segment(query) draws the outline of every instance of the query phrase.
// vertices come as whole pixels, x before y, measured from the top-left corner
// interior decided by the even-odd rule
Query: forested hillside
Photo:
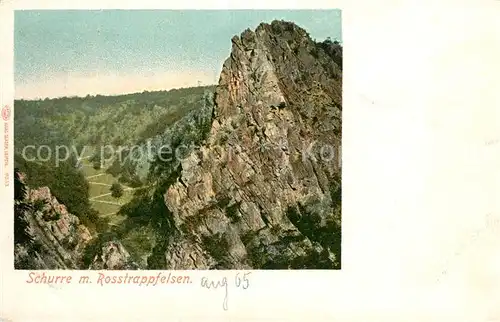
[[[68,97],[32,101],[26,100],[15,100],[15,166],[26,175],[26,183],[30,188],[48,187],[56,198],[67,207],[69,212],[78,216],[85,225],[95,232],[109,231],[109,221],[115,224],[125,218],[121,217],[113,217],[122,207],[131,200],[138,185],[133,183],[134,171],[123,166],[124,162],[112,161],[100,164],[100,148],[109,145],[113,147],[105,151],[118,150],[119,145],[125,152],[132,146],[143,143],[154,136],[163,134],[168,128],[187,115],[201,108],[204,95],[213,92],[214,86],[207,86],[113,96],[104,96]],[[119,184],[121,191],[120,196],[111,196],[110,187]],[[66,156],[66,151],[70,151],[70,155]],[[59,156],[57,161],[56,150]]]
[[[193,109],[199,106],[199,102],[205,91],[213,91],[215,86],[207,86],[152,92],[147,92],[115,96],[104,96],[68,97],[32,101],[20,100],[15,100],[15,151],[21,151],[24,146],[32,144],[37,146],[44,145],[54,146],[58,144],[74,144],[78,146],[116,145],[133,144],[165,131],[165,126],[171,124]]]

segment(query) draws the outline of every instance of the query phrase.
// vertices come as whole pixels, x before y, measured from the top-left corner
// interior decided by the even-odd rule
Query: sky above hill
[[[273,10],[189,11],[155,10],[141,11],[121,10],[47,11],[16,11],[14,37],[16,98],[28,99],[77,95],[116,94],[166,89],[216,83],[223,63],[230,53],[231,38],[248,28],[253,30],[262,22],[270,22],[276,18],[294,22],[305,29],[315,40],[323,40],[329,37],[341,41],[341,14],[339,10],[297,10],[291,11]]]

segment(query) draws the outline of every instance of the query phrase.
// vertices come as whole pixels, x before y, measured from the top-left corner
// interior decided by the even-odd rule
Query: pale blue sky
[[[140,10],[70,11],[15,11],[15,71],[16,97],[50,97],[72,94],[99,93],[102,87],[98,81],[81,81],[97,75],[112,74],[117,83],[123,80],[128,85],[123,87],[123,92],[136,91],[131,79],[137,79],[137,91],[147,88],[166,87],[178,87],[196,82],[195,78],[205,77],[202,83],[215,83],[223,61],[229,56],[232,36],[238,35],[246,28],[255,29],[259,23],[280,19],[294,22],[307,30],[312,37],[321,40],[330,37],[341,41],[341,16],[339,10],[262,11],[255,10],[207,11]],[[162,84],[161,77],[174,77],[176,72],[182,73],[177,84],[173,80]],[[156,81],[152,78],[147,75],[156,75]],[[106,83],[114,82],[107,79]],[[146,84],[150,79],[152,84]]]

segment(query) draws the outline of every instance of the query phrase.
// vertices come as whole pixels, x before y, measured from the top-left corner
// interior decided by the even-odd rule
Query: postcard
[[[460,81],[470,73],[479,79],[487,70],[483,65],[447,74],[450,62],[475,53],[473,49],[460,52],[461,40],[449,39],[447,46],[432,42],[450,31],[435,21],[443,19],[451,26],[477,8],[457,9],[454,18],[438,18],[439,7],[426,12],[411,5],[393,8],[386,14],[326,5],[241,8],[216,4],[181,8],[137,2],[119,7],[97,2],[88,6],[1,4],[3,40],[1,104],[3,125],[2,250],[2,321],[162,321],[166,320],[317,321],[445,321],[491,321],[500,317],[494,309],[499,266],[492,258],[499,215],[490,199],[478,194],[480,188],[492,192],[498,182],[497,170],[492,177],[479,169],[493,169],[498,157],[498,120],[494,116],[492,84],[482,88],[481,113],[469,108],[465,82]],[[480,270],[464,263],[466,256],[486,263]],[[478,27],[477,34],[494,37]],[[488,27],[499,26],[494,18]],[[500,47],[489,44],[497,54]],[[430,36],[432,29],[441,36]]]

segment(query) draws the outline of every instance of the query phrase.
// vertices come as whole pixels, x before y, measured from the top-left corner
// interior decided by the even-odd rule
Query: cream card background
[[[223,292],[202,290],[197,283],[202,276],[233,276],[234,272],[193,272],[195,284],[159,287],[77,285],[62,286],[26,285],[27,272],[13,272],[12,217],[12,187],[2,187],[0,224],[1,270],[0,320],[13,321],[304,321],[500,321],[500,255],[498,190],[500,179],[499,87],[500,63],[500,1],[438,3],[405,1],[276,1],[233,2],[225,1],[126,1],[90,0],[68,4],[61,1],[5,1],[1,1],[1,53],[0,104],[13,106],[13,9],[36,8],[342,8],[344,55],[343,152],[343,266],[341,271],[254,271],[251,276],[251,286],[245,291],[229,289],[229,311],[222,311]],[[12,149],[13,118],[9,122],[9,145]],[[8,167],[1,172],[12,171],[12,153]]]

